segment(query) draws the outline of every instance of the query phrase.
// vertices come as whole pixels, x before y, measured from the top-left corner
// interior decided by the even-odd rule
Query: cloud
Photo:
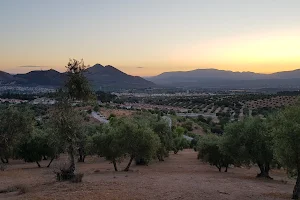
[[[41,66],[18,66],[21,68],[44,68]]]

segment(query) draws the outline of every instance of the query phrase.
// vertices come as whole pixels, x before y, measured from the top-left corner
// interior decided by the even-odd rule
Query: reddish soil
[[[132,166],[132,171],[128,172],[113,172],[113,166],[102,158],[94,157],[89,157],[86,163],[77,165],[78,171],[84,173],[83,183],[56,182],[54,176],[53,170],[59,163],[63,162],[66,158],[62,156],[50,169],[46,168],[37,168],[35,163],[24,163],[20,161],[13,161],[4,172],[0,172],[0,191],[9,187],[17,185],[27,188],[25,194],[19,194],[15,192],[0,194],[0,199],[28,199],[32,200],[45,199],[51,200],[68,199],[74,200],[79,199],[138,199],[142,200],[155,199],[188,199],[192,200],[196,199],[209,200],[232,200],[239,199],[246,200],[250,199],[261,200],[290,199],[293,188],[294,181],[287,179],[283,171],[272,171],[271,175],[275,180],[264,180],[255,178],[257,172],[256,168],[247,169],[245,168],[239,168],[229,169],[228,173],[219,173],[215,167],[203,163],[196,159],[197,153],[191,150],[186,150],[175,155],[172,155],[163,162],[154,162],[147,166]],[[47,162],[43,161],[41,165],[45,166]],[[120,168],[123,168],[126,163],[124,162]]]
[[[123,109],[114,109],[100,108],[100,113],[107,118],[112,114],[116,115],[117,116],[128,116],[134,114],[136,111],[127,110]]]

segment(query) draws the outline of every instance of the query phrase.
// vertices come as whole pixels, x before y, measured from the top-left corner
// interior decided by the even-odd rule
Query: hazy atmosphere
[[[26,1],[0,1],[0,21],[1,25],[0,40],[0,51],[1,55],[0,69],[12,73],[21,73],[36,70],[53,68],[59,71],[65,71],[65,66],[69,58],[84,59],[86,64],[93,65],[97,63],[104,65],[112,65],[125,72],[132,75],[147,76],[156,75],[166,71],[185,71],[200,68],[213,68],[237,71],[249,71],[267,73],[289,70],[300,68],[300,23],[300,0],[254,0],[250,1],[230,0],[214,0],[210,1],[198,0],[163,0],[142,1],[144,0],[86,1],[47,1],[30,0]]]

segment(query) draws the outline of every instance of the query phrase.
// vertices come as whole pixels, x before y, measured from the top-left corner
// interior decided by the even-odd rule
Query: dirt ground
[[[100,108],[100,113],[106,117],[107,118],[112,114],[116,115],[117,116],[128,116],[133,114],[134,113],[136,112],[134,111],[122,109],[114,109]]]
[[[84,173],[83,183],[56,182],[53,170],[67,158],[63,157],[54,162],[52,168],[37,168],[34,162],[25,164],[21,161],[12,161],[12,163],[4,172],[0,172],[0,191],[9,187],[18,185],[26,188],[25,194],[19,194],[16,192],[4,193],[0,193],[0,199],[25,199],[36,200],[45,199],[52,200],[69,199],[73,200],[98,199],[135,199],[137,200],[162,199],[217,200],[246,200],[250,199],[261,200],[290,199],[293,188],[294,181],[287,179],[283,171],[272,171],[271,175],[275,180],[263,180],[255,178],[257,172],[256,168],[247,169],[245,168],[239,168],[229,169],[228,173],[219,173],[215,167],[203,163],[196,159],[197,155],[193,150],[186,150],[175,155],[172,155],[163,162],[153,162],[148,166],[137,166],[133,165],[130,172],[113,172],[113,166],[102,158],[94,157],[87,158],[87,162],[82,164],[77,165],[78,171]],[[46,161],[42,161],[42,166],[46,166]],[[123,168],[125,163],[118,167]]]

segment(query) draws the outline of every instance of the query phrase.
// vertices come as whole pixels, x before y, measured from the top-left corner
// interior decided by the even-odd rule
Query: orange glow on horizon
[[[149,54],[138,56],[140,52],[128,52],[124,55],[120,56],[109,55],[109,57],[100,58],[94,53],[84,52],[83,58],[86,64],[93,65],[97,63],[104,65],[112,65],[128,74],[139,76],[153,76],[164,72],[173,71],[187,71],[196,69],[213,68],[223,70],[240,71],[249,71],[259,73],[270,73],[300,69],[300,29],[290,31],[272,32],[240,36],[236,37],[230,37],[198,42],[187,44],[188,43],[179,44],[174,48],[167,47],[154,55]],[[31,57],[25,54],[21,54],[17,59],[9,59],[9,55],[5,58],[6,63],[2,64],[1,70],[16,73],[22,73],[27,71],[53,68],[59,71],[65,71],[64,67],[68,60],[69,54],[67,57],[63,54],[59,55],[55,60],[44,55]],[[39,66],[48,66],[50,67],[32,68],[26,68],[14,67],[24,65],[24,63]],[[82,58],[78,55],[73,56],[78,59]],[[136,59],[131,59],[133,57]]]

